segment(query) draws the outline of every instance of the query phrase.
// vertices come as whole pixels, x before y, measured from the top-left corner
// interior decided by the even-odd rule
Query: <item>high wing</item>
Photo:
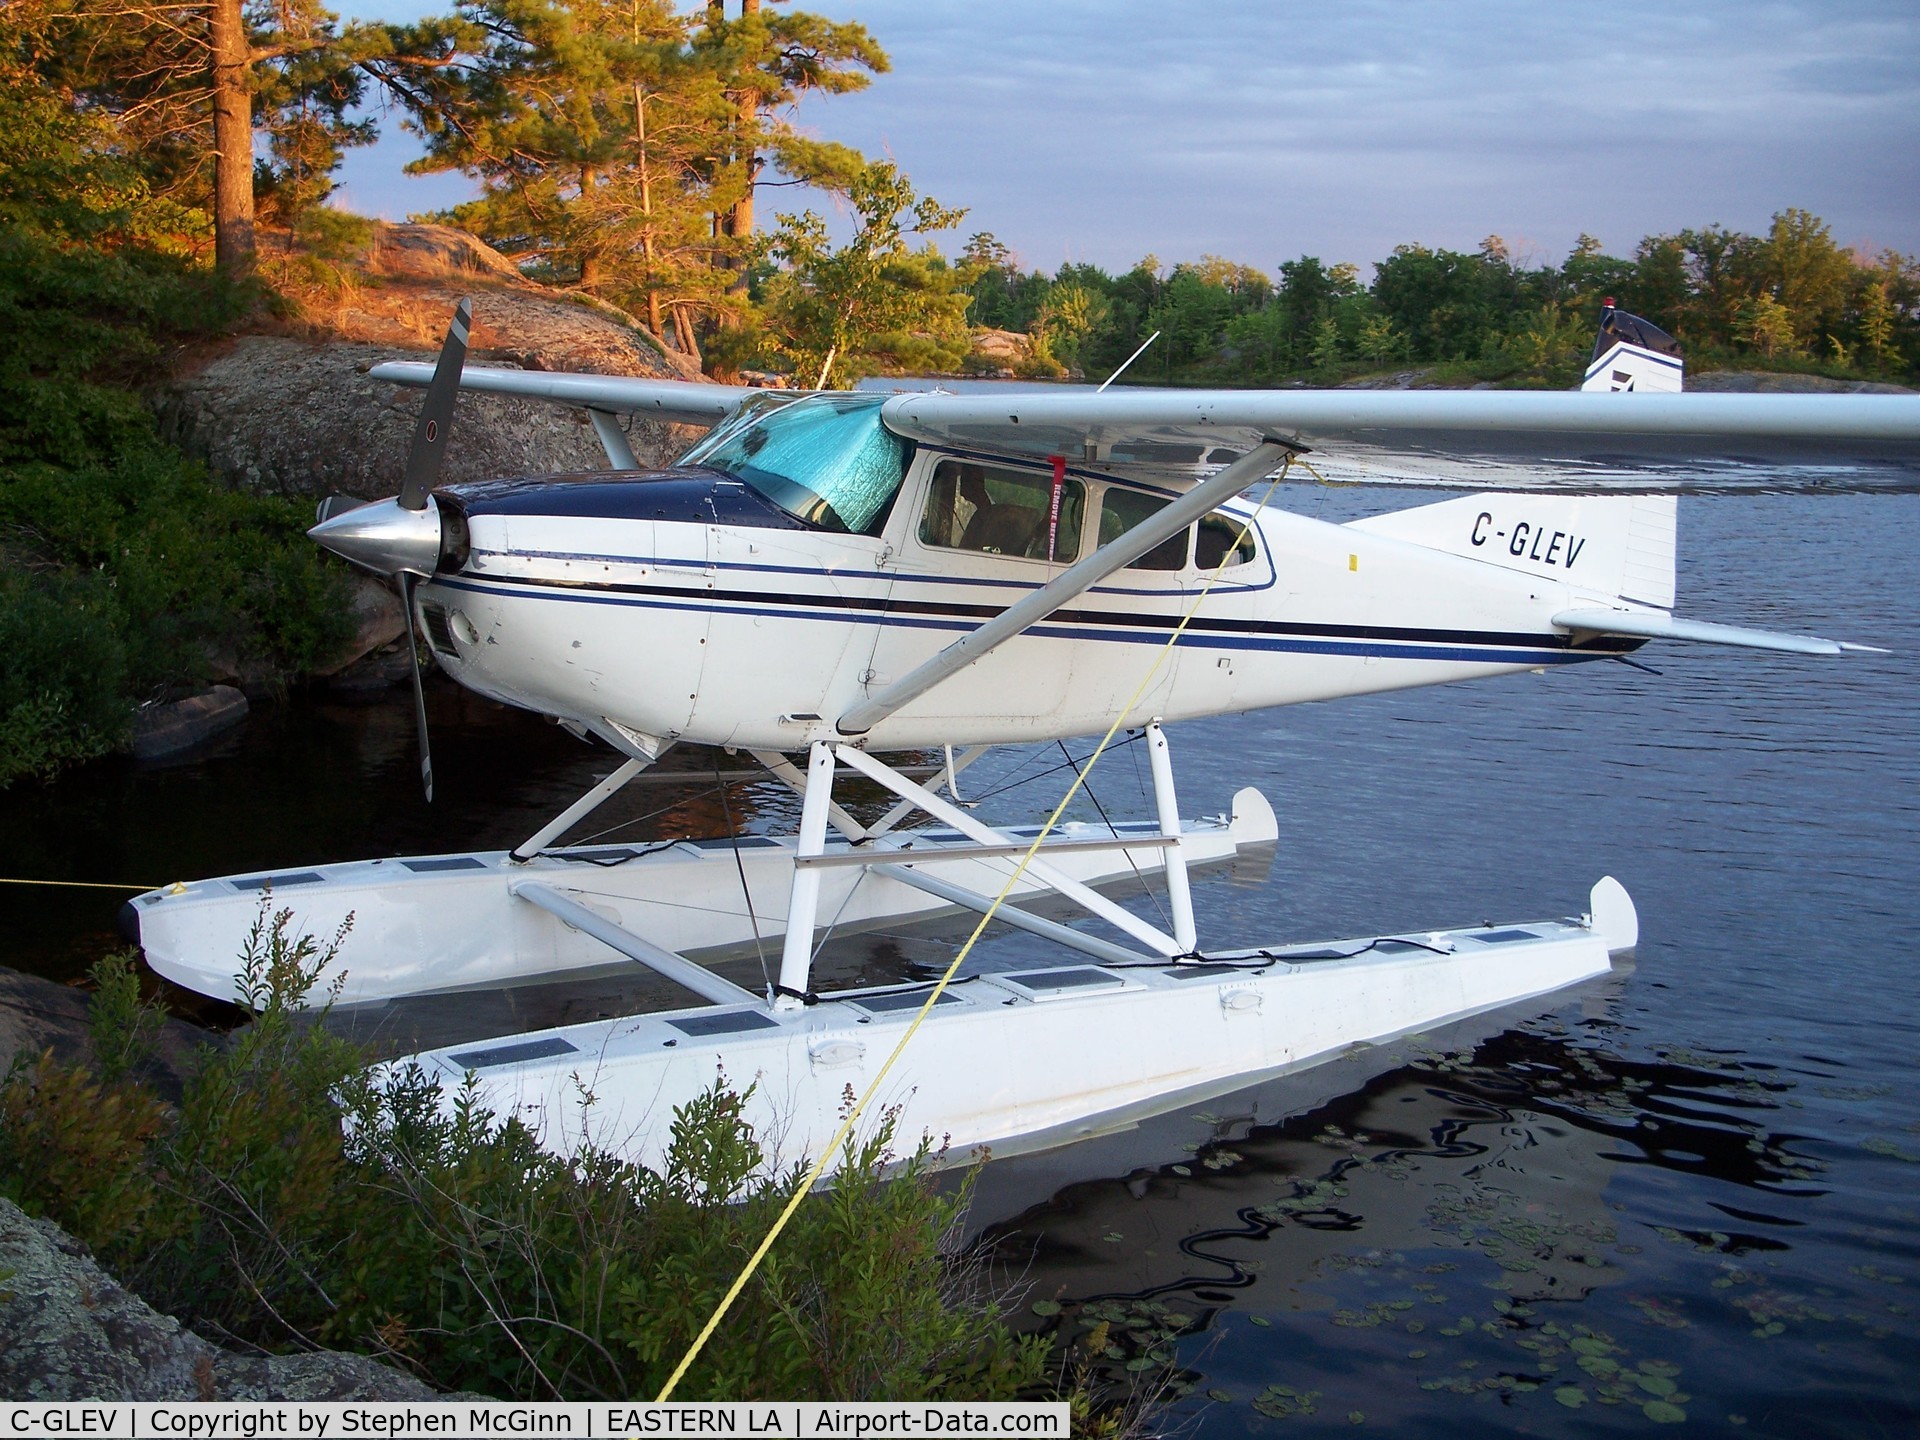
[[[1124,389],[1107,391],[920,393],[894,395],[882,404],[882,423],[903,437],[965,452],[1044,459],[1055,456],[1119,473],[1189,479],[1229,463],[1268,438],[1311,452],[1312,473],[1340,482],[1456,488],[1666,492],[1738,488],[1920,489],[1920,396],[1446,391]],[[468,367],[462,388],[579,406],[592,412],[713,425],[763,390],[717,384]],[[393,361],[373,368],[373,378],[415,387],[429,382],[431,365]]]
[[[669,422],[711,425],[726,417],[747,398],[765,392],[746,387],[707,383],[469,366],[461,373],[461,389],[544,400],[612,414],[631,414]],[[422,362],[385,362],[370,369],[372,379],[421,389],[430,383],[435,366]]]
[[[1765,482],[1783,466],[1806,472],[1791,483],[1906,489],[1920,484],[1920,395],[1756,395],[1479,391],[1202,391],[1132,390],[1101,393],[898,395],[881,412],[889,429],[910,438],[953,448],[1030,456],[1066,455],[1077,462],[1118,469],[1215,467],[1269,437],[1313,451],[1312,466],[1330,480],[1488,489],[1681,490]]]

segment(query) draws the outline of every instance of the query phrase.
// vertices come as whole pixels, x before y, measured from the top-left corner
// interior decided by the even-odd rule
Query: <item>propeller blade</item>
[[[405,618],[418,740],[420,773],[426,800],[431,804],[433,797],[433,779],[427,716],[425,707],[422,669],[418,653],[413,622],[414,611],[413,600],[416,577],[402,570],[397,576]]]
[[[328,520],[352,510],[362,508],[373,502],[335,493],[328,495],[319,501],[316,510],[316,525],[323,524]]]
[[[471,325],[472,306],[470,299],[462,299],[457,306],[420,411],[398,502],[402,508],[417,511],[425,508],[428,495],[442,468],[445,446],[458,395]]]

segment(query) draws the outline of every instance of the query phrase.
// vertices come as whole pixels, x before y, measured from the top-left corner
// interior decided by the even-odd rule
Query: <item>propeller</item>
[[[403,570],[397,577],[406,628],[418,742],[420,776],[426,801],[430,804],[433,799],[433,778],[428,723],[425,705],[422,669],[413,624],[413,599],[416,577]]]
[[[472,312],[471,299],[462,298],[456,307],[418,418],[397,503],[403,510],[425,511],[430,493],[441,472],[469,341]],[[396,575],[406,628],[418,742],[420,775],[426,802],[433,802],[433,775],[422,669],[414,628],[416,575],[403,568]]]
[[[470,334],[472,307],[470,299],[462,299],[456,308],[419,415],[398,503],[404,509],[415,511],[426,509],[429,493],[438,478],[444,459],[445,445],[455,407]]]

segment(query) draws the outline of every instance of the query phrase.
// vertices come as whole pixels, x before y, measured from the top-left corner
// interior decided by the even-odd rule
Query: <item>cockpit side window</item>
[[[929,546],[1065,563],[1078,559],[1082,518],[1085,512],[1085,487],[1080,480],[1068,478],[1061,482],[1058,522],[1052,520],[1053,476],[951,459],[941,461],[935,469],[919,528],[920,541]]]
[[[880,420],[881,397],[850,395],[815,395],[767,410],[754,420],[743,416],[720,427],[687,452],[680,463],[710,467],[732,475],[803,522],[830,530],[877,535],[904,478],[912,453],[912,445],[884,428]]]

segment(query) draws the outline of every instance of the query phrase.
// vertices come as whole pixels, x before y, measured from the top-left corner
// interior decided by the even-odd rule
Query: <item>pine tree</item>
[[[254,129],[265,127],[275,148],[265,179],[295,175],[298,204],[322,198],[342,147],[371,140],[371,128],[345,118],[361,96],[353,52],[332,14],[314,0],[13,0],[11,20],[32,33],[32,64],[45,83],[109,122],[142,164],[158,192],[188,204],[205,205],[213,214],[216,264],[232,274],[250,269],[256,245]]]

